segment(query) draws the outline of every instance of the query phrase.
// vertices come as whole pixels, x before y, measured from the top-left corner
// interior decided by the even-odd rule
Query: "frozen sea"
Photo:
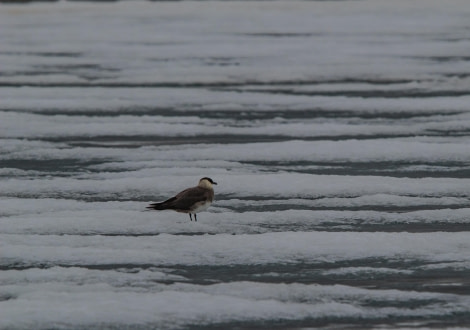
[[[359,1],[283,1],[73,2],[0,4],[0,329],[295,329],[314,327],[354,329],[375,328],[470,328],[470,3],[466,0],[363,0]],[[185,213],[145,211],[148,202],[160,201],[195,183],[205,175],[217,181],[215,203],[193,223]]]

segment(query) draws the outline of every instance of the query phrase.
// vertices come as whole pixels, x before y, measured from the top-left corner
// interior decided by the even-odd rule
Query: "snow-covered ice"
[[[468,36],[470,8],[466,0],[258,1],[205,1],[153,2],[125,0],[113,3],[61,1],[53,3],[0,4],[0,329],[296,328],[327,327],[357,328],[436,327],[470,327],[470,318],[470,40]],[[184,213],[145,211],[148,202],[160,201],[196,183],[204,175],[217,181],[214,204],[193,223]]]

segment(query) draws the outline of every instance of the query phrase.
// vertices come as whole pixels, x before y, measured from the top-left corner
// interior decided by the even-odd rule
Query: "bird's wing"
[[[182,191],[176,195],[163,202],[154,203],[150,204],[147,208],[151,209],[160,210],[169,209],[185,211],[190,211],[194,207],[196,203],[203,203],[207,201],[212,202],[214,195],[213,189],[211,190],[196,186],[197,187],[188,188]]]
[[[212,201],[213,195],[213,191],[199,187],[192,187],[194,188],[189,188],[179,193],[175,196],[175,200],[172,203],[173,206],[178,209],[188,209],[196,203],[199,202],[203,202],[208,200]]]

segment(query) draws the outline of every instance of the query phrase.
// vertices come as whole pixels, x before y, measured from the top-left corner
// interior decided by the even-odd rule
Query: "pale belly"
[[[198,213],[203,211],[207,209],[211,204],[211,202],[207,202],[205,203],[197,204],[195,207],[194,206],[190,212],[191,213]]]

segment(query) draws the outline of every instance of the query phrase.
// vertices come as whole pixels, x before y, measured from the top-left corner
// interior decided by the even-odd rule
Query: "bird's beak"
[[[212,182],[213,185],[217,185],[217,183],[216,182]]]

